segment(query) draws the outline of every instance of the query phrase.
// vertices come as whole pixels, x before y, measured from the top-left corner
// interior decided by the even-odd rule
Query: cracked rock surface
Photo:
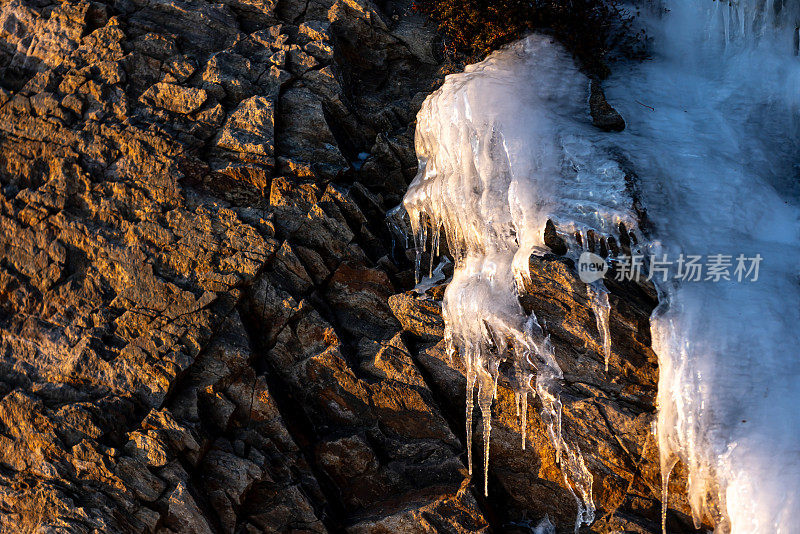
[[[402,2],[358,0],[127,0],[108,1],[0,0],[0,495],[0,532],[238,533],[243,532],[461,533],[522,530],[548,514],[564,532],[571,531],[575,509],[532,404],[525,452],[509,391],[500,385],[492,443],[489,499],[474,489],[465,467],[463,370],[441,350],[440,286],[423,296],[404,292],[413,285],[412,265],[386,229],[384,212],[397,204],[416,170],[412,124],[420,103],[442,77],[436,34]],[[565,431],[583,438],[601,518],[589,531],[658,532],[660,488],[657,454],[650,431],[658,373],[646,323],[656,297],[640,286],[612,288],[612,356],[609,374],[604,373],[599,336],[582,287],[563,258],[536,259],[526,304],[547,324],[565,373]],[[675,532],[686,530],[680,471],[673,479],[671,526]]]

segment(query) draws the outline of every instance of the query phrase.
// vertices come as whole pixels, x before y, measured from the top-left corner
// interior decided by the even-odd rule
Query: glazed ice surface
[[[621,134],[604,134],[592,128],[587,113],[588,81],[562,49],[548,38],[532,36],[447,79],[442,88],[430,96],[419,113],[416,140],[420,169],[404,200],[418,251],[438,252],[440,232],[445,235],[456,267],[443,302],[447,340],[453,353],[464,359],[468,372],[467,431],[471,434],[474,387],[483,418],[484,464],[488,464],[491,412],[500,361],[512,362],[523,419],[528,393],[539,395],[552,442],[559,453],[565,478],[580,504],[576,526],[593,521],[591,482],[577,443],[568,443],[560,433],[559,368],[547,337],[533,315],[527,316],[516,299],[531,255],[544,250],[543,235],[547,219],[553,220],[575,256],[589,231],[608,240],[616,236],[621,224],[635,232],[636,226],[618,154],[631,163],[653,228],[644,251],[676,257],[681,254],[763,257],[758,280],[659,281],[661,304],[651,323],[660,364],[658,435],[665,478],[679,457],[690,469],[690,500],[698,523],[707,511],[722,530],[738,533],[795,532],[791,514],[800,506],[800,414],[800,307],[798,225],[800,64],[797,56],[798,6],[794,2],[671,0],[647,21],[655,45],[652,61],[620,68],[606,84],[609,100],[625,117],[629,127]],[[601,281],[588,288],[606,353],[609,345],[607,296]],[[721,509],[705,509],[709,491]],[[434,265],[427,266],[418,265],[418,277]]]
[[[578,71],[570,57],[548,38],[533,36],[497,53],[461,74],[449,76],[442,88],[428,98],[418,116],[416,146],[421,169],[405,197],[404,206],[409,215],[418,252],[418,276],[431,268],[443,232],[456,265],[454,275],[446,290],[443,307],[448,346],[464,360],[467,371],[467,441],[470,467],[472,462],[471,432],[474,388],[483,423],[484,470],[486,474],[491,426],[491,412],[501,360],[510,360],[524,426],[528,393],[539,395],[551,439],[559,455],[567,485],[574,491],[579,507],[577,524],[593,522],[594,512],[591,490],[592,476],[586,468],[577,443],[570,443],[562,437],[558,381],[563,377],[550,344],[534,315],[526,315],[518,302],[518,292],[528,272],[528,257],[544,250],[543,233],[548,218],[554,220],[566,239],[574,243],[575,232],[584,236],[592,229],[598,237],[616,234],[621,223],[635,227],[622,169],[600,146],[601,139],[585,119],[588,79]],[[607,333],[608,299],[601,281],[592,289],[602,333]],[[431,265],[419,265],[424,248],[432,249]]]

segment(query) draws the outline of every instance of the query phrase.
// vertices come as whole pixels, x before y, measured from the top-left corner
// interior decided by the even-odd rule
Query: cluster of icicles
[[[593,522],[592,479],[577,444],[562,436],[559,388],[562,374],[547,335],[533,314],[526,315],[517,297],[529,280],[529,257],[547,251],[543,239],[548,219],[554,223],[574,259],[596,237],[610,243],[624,225],[649,252],[679,254],[764,256],[760,283],[655,281],[662,302],[651,319],[653,346],[659,358],[658,433],[665,501],[669,473],[679,458],[689,469],[689,500],[696,526],[711,517],[719,534],[797,533],[795,516],[800,498],[800,358],[800,287],[796,280],[800,259],[800,213],[797,168],[800,151],[800,3],[783,0],[662,0],[643,16],[656,45],[653,60],[620,68],[604,85],[609,99],[625,116],[629,127],[622,133],[607,134],[591,128],[587,114],[588,81],[561,47],[542,36],[531,36],[446,79],[444,86],[427,99],[418,116],[416,139],[419,170],[393,220],[407,214],[416,247],[418,281],[424,251],[430,250],[430,276],[444,236],[455,269],[443,300],[447,347],[463,359],[467,372],[467,441],[470,468],[474,389],[483,420],[484,474],[488,465],[491,408],[500,375],[515,386],[524,442],[528,394],[538,396],[541,414],[566,480],[578,503],[576,527]],[[641,198],[653,223],[649,244],[640,237],[618,157],[636,170]],[[611,349],[608,296],[601,280],[587,288],[607,364]]]
[[[533,36],[495,54],[461,74],[449,76],[443,86],[427,99],[418,115],[416,138],[419,172],[391,219],[397,223],[407,213],[416,252],[417,281],[421,282],[423,253],[430,250],[430,264],[423,267],[432,278],[443,234],[455,269],[444,296],[445,341],[451,356],[461,356],[467,372],[466,414],[468,465],[472,470],[472,426],[475,390],[482,419],[484,487],[487,491],[491,409],[501,373],[516,391],[517,415],[521,418],[523,449],[525,445],[528,394],[539,398],[540,413],[564,477],[578,504],[576,527],[593,522],[592,477],[577,445],[562,435],[559,386],[563,376],[548,336],[533,313],[525,314],[518,297],[529,278],[529,256],[547,251],[543,239],[546,221],[553,220],[574,254],[588,246],[589,236],[612,241],[622,225],[635,227],[622,169],[592,142],[593,131],[584,118],[589,81],[577,71],[571,58],[548,38]],[[600,280],[589,287],[590,302],[595,312],[606,364],[611,350],[608,295]]]

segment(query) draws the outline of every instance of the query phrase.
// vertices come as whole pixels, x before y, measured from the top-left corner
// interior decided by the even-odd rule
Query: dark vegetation
[[[414,9],[429,16],[437,24],[444,37],[445,52],[452,58],[460,57],[469,62],[480,60],[490,52],[533,31],[550,34],[566,46],[589,74],[602,78],[608,75],[608,62],[620,57],[641,59],[645,57],[647,40],[644,31],[637,28],[636,13],[622,7],[617,0],[415,0]]]

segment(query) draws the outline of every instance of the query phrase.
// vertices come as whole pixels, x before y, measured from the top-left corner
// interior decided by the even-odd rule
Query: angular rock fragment
[[[141,101],[149,105],[171,111],[175,113],[188,114],[197,110],[204,104],[208,97],[205,90],[191,87],[186,87],[164,82],[159,82],[150,87],[140,98]]]
[[[217,146],[236,152],[252,153],[271,157],[274,151],[274,110],[272,102],[263,96],[254,96],[240,103],[236,109],[228,118],[217,142]]]

